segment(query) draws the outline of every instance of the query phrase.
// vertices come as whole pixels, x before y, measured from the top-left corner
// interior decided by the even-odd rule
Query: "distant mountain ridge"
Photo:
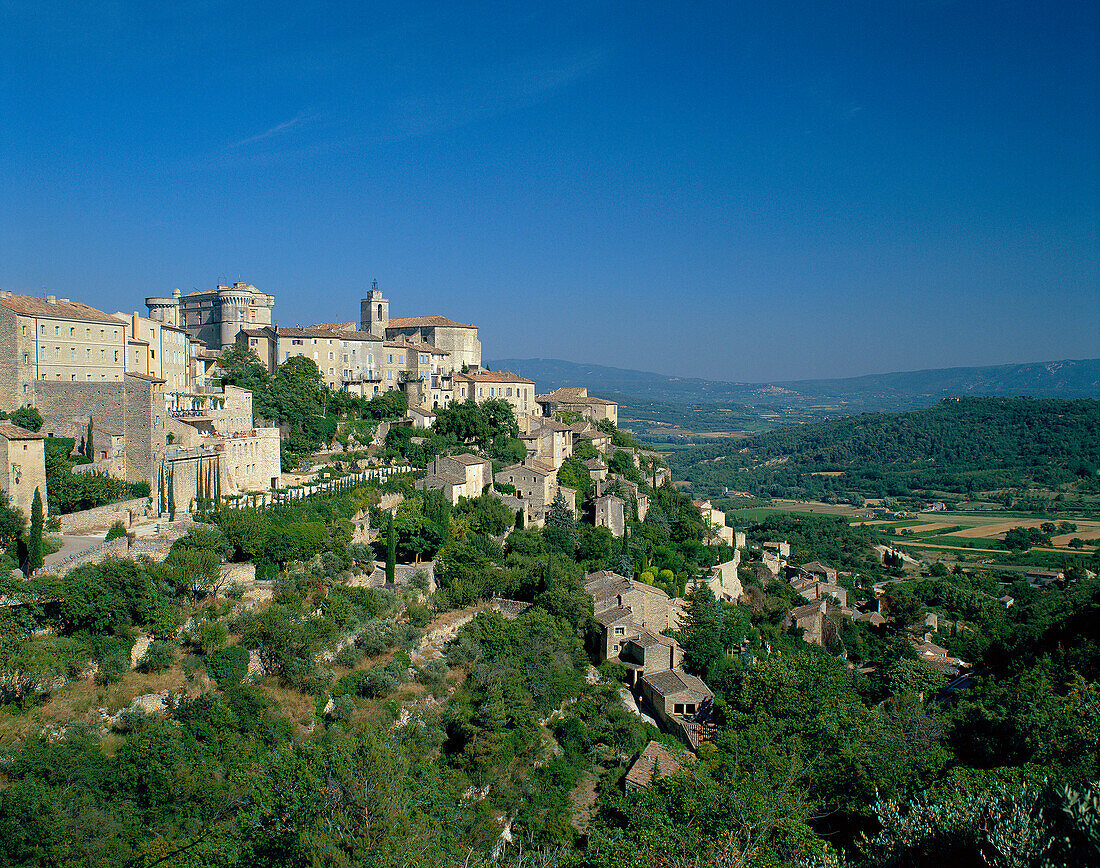
[[[655,373],[553,359],[504,359],[486,362],[492,369],[514,372],[535,381],[538,392],[571,385],[586,385],[593,394],[630,403],[652,401],[686,404],[744,404],[756,406],[799,407],[826,405],[842,411],[903,410],[927,407],[948,396],[1026,396],[1040,398],[1100,398],[1100,359],[1070,360],[978,367],[962,367],[866,375],[852,378],[746,383],[672,377]]]

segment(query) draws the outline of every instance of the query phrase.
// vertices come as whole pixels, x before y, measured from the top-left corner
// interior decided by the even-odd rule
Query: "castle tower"
[[[378,288],[377,280],[374,280],[367,297],[361,300],[361,312],[360,329],[369,333],[380,339],[384,339],[389,320],[388,300],[383,297],[381,292]]]
[[[150,319],[172,326],[179,327],[180,289],[173,289],[173,294],[171,298],[163,297],[151,297],[146,299],[146,304],[149,310]]]

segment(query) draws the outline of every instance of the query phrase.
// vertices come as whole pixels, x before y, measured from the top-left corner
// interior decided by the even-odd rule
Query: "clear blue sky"
[[[486,358],[542,356],[741,381],[850,375],[922,368],[1100,356],[1100,5],[1057,1],[846,0],[689,3],[254,3],[0,2],[0,288],[31,294],[50,289],[111,311],[142,309],[144,296],[243,279],[275,294],[280,324],[357,319],[359,299],[376,277],[395,315],[440,314],[479,324]]]

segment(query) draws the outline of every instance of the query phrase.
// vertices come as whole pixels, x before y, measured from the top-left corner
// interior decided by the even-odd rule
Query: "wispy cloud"
[[[299,115],[291,119],[278,124],[260,133],[231,143],[226,146],[226,151],[241,148],[286,132],[318,116],[314,115]]]

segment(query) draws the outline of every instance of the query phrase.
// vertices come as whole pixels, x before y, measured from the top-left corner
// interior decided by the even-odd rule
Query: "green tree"
[[[30,572],[42,566],[44,561],[44,543],[43,539],[44,519],[43,505],[39,489],[36,486],[31,513],[31,521],[28,542],[28,563]]]
[[[688,670],[705,678],[712,668],[725,655],[721,639],[723,616],[721,606],[708,584],[696,583],[687,596],[688,604],[684,624],[680,631],[680,643],[684,651],[685,666]]]
[[[38,410],[31,407],[21,407],[13,412],[9,417],[11,422],[17,426],[31,431],[38,432],[42,426],[44,421]]]
[[[572,511],[559,490],[555,496],[547,516],[544,535],[551,548],[571,557],[575,556],[579,543],[580,537],[575,518]]]
[[[386,539],[386,582],[392,586],[395,582],[396,552],[397,542],[393,512],[388,514]]]
[[[85,439],[85,450],[84,454],[87,459],[94,460],[94,454],[93,431],[94,427],[93,422],[93,418],[90,414]]]

